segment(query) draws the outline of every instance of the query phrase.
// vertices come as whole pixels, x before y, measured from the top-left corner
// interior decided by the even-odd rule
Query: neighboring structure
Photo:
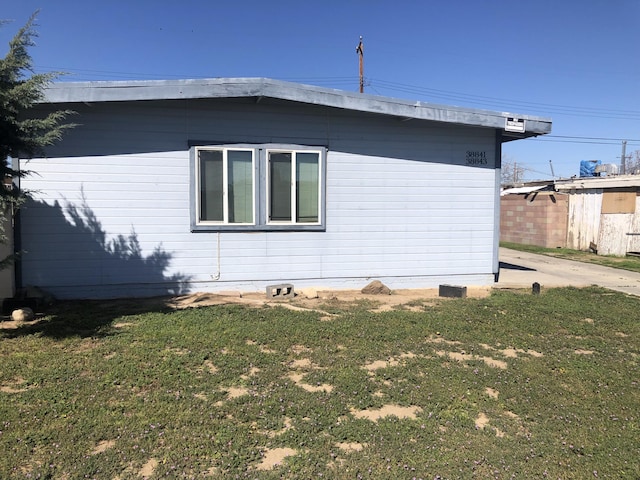
[[[21,210],[18,247],[26,251],[17,269],[18,286],[35,285],[61,298],[137,296],[206,291],[263,291],[269,285],[285,283],[298,287],[361,288],[374,278],[394,289],[435,287],[441,284],[490,285],[498,271],[498,237],[501,143],[551,132],[550,119],[421,103],[263,79],[218,79],[210,80],[62,83],[50,87],[40,112],[73,108],[78,126],[66,133],[62,141],[47,151],[47,158],[20,160],[17,167],[35,172],[22,180],[22,187],[35,192],[35,200]]]
[[[501,197],[500,237],[501,241],[530,245],[535,245],[548,248],[565,247],[567,240],[568,196],[559,194],[553,190],[553,185],[528,185],[527,186],[511,188],[506,190]]]
[[[501,240],[553,248],[562,247],[586,251],[591,250],[603,255],[613,255],[622,256],[631,252],[640,252],[640,175],[613,176],[581,178],[546,182],[536,182],[504,190],[501,199]]]

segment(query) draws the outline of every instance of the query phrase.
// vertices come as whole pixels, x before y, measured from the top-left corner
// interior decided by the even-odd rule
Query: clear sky
[[[553,120],[553,134],[537,139],[511,142],[503,146],[504,157],[526,168],[526,179],[551,178],[550,159],[556,176],[568,177],[579,173],[579,160],[595,159],[619,165],[623,139],[628,140],[627,155],[640,148],[640,0],[539,0],[535,2],[492,0],[416,0],[412,1],[344,0],[305,1],[301,0],[101,0],[1,0],[0,19],[13,20],[0,28],[0,55],[6,54],[8,41],[38,8],[38,43],[31,51],[36,72],[66,71],[65,81],[198,78],[221,77],[264,77],[356,91],[359,83],[357,47],[360,35],[364,39],[365,93],[443,104],[549,117]]]

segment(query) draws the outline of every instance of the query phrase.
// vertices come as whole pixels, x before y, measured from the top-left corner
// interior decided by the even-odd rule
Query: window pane
[[[223,158],[221,150],[199,150],[200,174],[200,220],[207,221],[223,221]]]
[[[230,150],[228,153],[228,192],[229,214],[228,219],[229,223],[253,223],[253,174],[252,151],[238,151]]]
[[[270,177],[269,194],[270,201],[269,210],[270,214],[269,219],[273,221],[291,221],[291,163],[292,153],[269,153],[269,179]]]
[[[297,214],[296,222],[304,223],[318,223],[319,179],[319,153],[299,153],[296,154],[297,166],[296,190]]]

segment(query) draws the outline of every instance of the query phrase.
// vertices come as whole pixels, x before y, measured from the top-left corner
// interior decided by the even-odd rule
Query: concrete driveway
[[[499,254],[500,262],[500,270],[499,281],[494,285],[498,288],[530,288],[534,282],[538,282],[543,287],[572,286],[581,287],[585,286],[596,285],[633,295],[640,296],[640,273],[563,259],[500,248]]]

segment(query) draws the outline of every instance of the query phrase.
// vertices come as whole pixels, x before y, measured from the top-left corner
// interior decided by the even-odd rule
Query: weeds
[[[539,297],[515,292],[495,292],[488,298],[440,301],[413,312],[404,308],[375,314],[367,303],[321,305],[320,312],[236,306],[220,306],[178,311],[157,308],[147,312],[109,308],[105,314],[105,303],[70,303],[43,320],[36,330],[4,331],[0,344],[0,477],[5,478],[390,478],[638,478],[640,453],[638,340],[640,299],[595,288],[548,289]]]

